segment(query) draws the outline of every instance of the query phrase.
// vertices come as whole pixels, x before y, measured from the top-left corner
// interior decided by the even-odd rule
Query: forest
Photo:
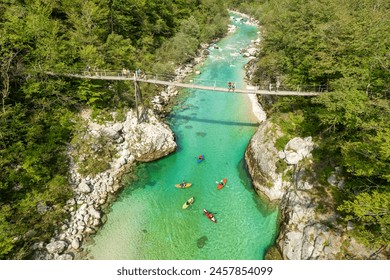
[[[69,160],[66,151],[77,130],[77,114],[85,108],[90,108],[97,114],[112,111],[122,112],[133,106],[132,87],[123,82],[84,81],[63,77],[50,77],[46,73],[73,70],[82,71],[88,65],[102,69],[141,68],[146,71],[172,73],[177,65],[190,61],[195,55],[200,44],[223,36],[227,32],[228,16],[227,8],[237,9],[258,19],[261,25],[262,43],[253,82],[259,84],[280,81],[282,87],[310,86],[323,88],[326,93],[312,99],[285,97],[268,102],[260,100],[273,121],[281,126],[286,134],[282,144],[291,137],[311,135],[318,145],[314,155],[319,179],[325,182],[332,170],[338,169],[345,182],[344,187],[334,191],[334,198],[341,221],[354,223],[354,236],[364,243],[387,249],[390,241],[390,47],[390,2],[385,0],[176,0],[2,0],[0,4],[0,88],[1,95],[0,122],[0,259],[27,259],[31,257],[31,245],[38,241],[48,241],[66,216],[61,209],[72,194],[67,178]],[[149,90],[145,97],[146,101],[156,93]]]
[[[66,151],[69,144],[76,135],[78,113],[88,107],[98,115],[111,111],[123,112],[133,106],[132,87],[124,82],[90,81],[48,76],[47,72],[64,72],[72,70],[82,71],[88,65],[101,69],[138,69],[168,73],[172,73],[176,66],[193,59],[200,44],[223,36],[226,32],[229,16],[222,0],[64,0],[60,1],[44,0],[2,0],[0,4],[0,88],[1,95],[0,122],[0,259],[27,259],[31,257],[31,245],[39,241],[48,241],[59,226],[67,217],[62,209],[66,201],[73,196],[68,181],[69,160]],[[144,98],[148,101],[148,96],[156,94],[155,89],[149,91]]]
[[[280,124],[287,136],[279,141],[283,145],[294,136],[312,136],[319,146],[315,151],[315,157],[318,179],[326,184],[331,171],[337,168],[345,183],[343,187],[332,190],[336,209],[328,209],[337,212],[344,223],[350,222],[354,227],[352,234],[362,242],[381,250],[389,248],[390,240],[390,31],[390,2],[383,0],[277,0],[249,1],[231,1],[233,6],[256,17],[260,22],[262,30],[262,46],[253,83],[281,82],[281,86],[290,87],[304,86],[323,89],[327,92],[313,99],[295,98],[280,98],[270,105],[263,99],[263,104],[274,122]]]

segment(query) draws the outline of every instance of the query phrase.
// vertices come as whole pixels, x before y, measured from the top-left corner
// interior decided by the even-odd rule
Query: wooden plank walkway
[[[49,73],[47,74],[66,76],[84,79],[106,80],[131,81],[137,81],[146,83],[162,85],[179,87],[184,88],[205,90],[212,91],[225,92],[229,92],[233,93],[233,90],[227,88],[221,87],[199,85],[192,83],[185,83],[168,81],[164,81],[156,79],[149,79],[121,76],[90,75],[72,74],[61,74]],[[271,91],[265,90],[253,89],[247,88],[249,89],[235,89],[234,93],[248,94],[265,95],[290,96],[317,96],[321,94],[317,92],[286,91]]]

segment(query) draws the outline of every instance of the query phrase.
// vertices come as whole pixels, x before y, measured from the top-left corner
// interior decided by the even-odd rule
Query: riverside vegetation
[[[229,17],[223,0],[171,0],[143,1],[107,0],[68,0],[58,1],[36,0],[0,2],[0,90],[1,94],[0,123],[0,259],[25,259],[31,257],[31,245],[40,241],[47,242],[67,215],[62,209],[68,199],[72,197],[72,190],[68,184],[69,160],[66,153],[70,142],[81,152],[89,148],[82,145],[78,134],[83,133],[81,120],[77,117],[83,109],[91,109],[98,119],[113,118],[109,112],[116,111],[117,119],[124,115],[134,104],[132,83],[84,80],[60,77],[53,78],[46,75],[47,71],[59,72],[73,70],[84,70],[88,66],[99,69],[139,69],[172,75],[177,65],[193,59],[200,44],[222,36],[227,30]],[[79,163],[81,174],[92,176],[107,167],[103,160],[94,165],[87,157]],[[103,144],[106,139],[95,139],[94,148],[101,148],[100,155],[108,160],[111,155],[110,148]],[[143,92],[146,106],[159,88],[144,85]]]
[[[285,136],[277,141],[282,148],[291,137],[311,135],[320,146],[314,150],[317,173],[322,182],[336,166],[345,182],[344,188],[332,188],[334,209],[328,209],[326,203],[318,206],[319,211],[337,211],[342,220],[355,224],[352,234],[364,242],[382,248],[388,248],[390,235],[390,186],[389,71],[389,2],[384,0],[325,0],[321,1],[277,0],[262,1],[182,0],[131,1],[121,0],[66,0],[60,1],[38,0],[9,0],[0,2],[0,88],[2,101],[0,111],[0,259],[23,259],[31,257],[31,244],[40,241],[47,241],[65,218],[62,207],[73,194],[68,182],[69,161],[66,152],[69,143],[76,141],[80,125],[77,117],[84,108],[92,109],[95,116],[112,116],[107,112],[116,111],[119,118],[134,102],[132,85],[125,82],[94,81],[47,77],[45,71],[83,70],[87,65],[101,69],[142,69],[146,71],[173,73],[175,66],[193,58],[200,43],[214,39],[224,34],[228,21],[227,6],[247,13],[259,19],[262,26],[263,42],[253,83],[281,82],[281,86],[320,85],[330,89],[330,93],[311,99],[294,97],[259,100],[274,120],[284,130]],[[86,161],[81,170],[83,174],[93,174],[105,167]],[[157,89],[143,84],[144,99],[147,105]],[[109,148],[104,154],[110,155]]]

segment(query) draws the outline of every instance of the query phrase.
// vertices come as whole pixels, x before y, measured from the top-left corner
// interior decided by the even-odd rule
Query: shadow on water
[[[241,181],[247,190],[253,193],[253,199],[255,203],[257,209],[265,216],[267,216],[273,212],[274,212],[277,207],[274,204],[270,203],[265,203],[263,202],[268,200],[264,198],[261,198],[259,194],[256,191],[250,178],[252,178],[251,177],[248,171],[247,165],[244,158],[238,163],[237,170],[238,168],[239,177]]]
[[[121,189],[119,193],[121,194],[116,197],[116,201],[121,201],[127,198],[125,196],[131,196],[133,191],[137,189],[144,188],[147,186],[154,186],[158,183],[156,180],[152,180],[152,174],[158,172],[164,166],[160,163],[153,161],[155,162],[143,163],[138,163],[134,169],[130,172],[124,175],[122,179],[122,184],[127,187]]]
[[[217,120],[208,119],[192,117],[188,116],[183,116],[176,114],[171,114],[169,119],[170,121],[171,122],[176,120],[176,121],[180,120],[191,121],[207,123],[218,124],[236,126],[241,126],[254,127],[258,127],[258,123],[240,122],[229,121]]]

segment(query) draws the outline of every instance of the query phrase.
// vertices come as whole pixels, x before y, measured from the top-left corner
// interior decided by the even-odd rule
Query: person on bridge
[[[276,92],[280,91],[279,90],[280,85],[280,81],[278,79],[276,82]]]
[[[236,87],[235,83],[232,83],[231,88],[234,93]]]
[[[228,90],[229,92],[232,88],[232,82],[228,82]]]
[[[137,69],[136,72],[136,76],[137,78],[141,78],[141,72],[142,74],[141,69]]]

